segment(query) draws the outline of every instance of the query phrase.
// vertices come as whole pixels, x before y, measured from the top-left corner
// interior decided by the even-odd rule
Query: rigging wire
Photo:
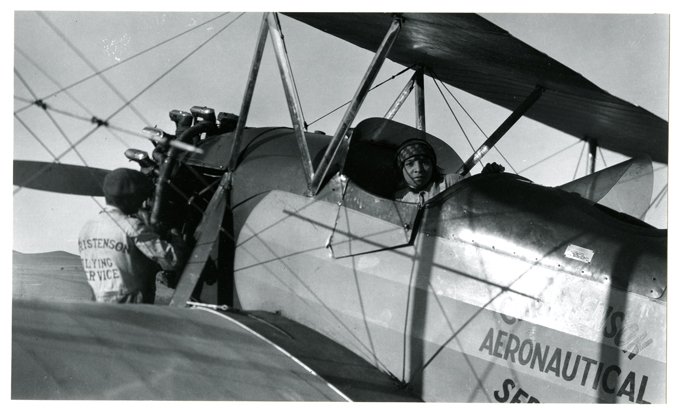
[[[42,100],[39,99],[34,101],[34,104],[44,110],[46,110],[68,117],[82,121],[86,122],[97,123],[103,120],[93,115],[91,116],[85,116],[65,110],[53,107],[53,106],[46,103]],[[113,125],[107,124],[111,127]],[[16,113],[15,116],[19,116]]]
[[[63,129],[48,110],[44,109],[44,112],[61,135],[66,141],[70,146],[72,143],[65,133]],[[31,96],[36,97],[35,93],[25,80],[20,74],[16,68],[14,70],[15,74],[19,79],[31,95]],[[84,158],[77,149],[72,149],[75,153],[86,166],[88,166]]]
[[[45,113],[52,123],[56,128],[61,135],[66,141],[69,145],[72,145],[72,143],[68,137],[63,129],[55,119],[53,115],[47,110],[45,110]],[[79,150],[73,148],[73,152],[77,155],[84,165],[88,166],[88,164],[85,159],[79,151]]]
[[[26,52],[22,50],[19,46],[15,45],[14,49],[34,67],[46,78],[56,85],[59,89],[63,89],[63,85],[52,76],[45,70]],[[71,99],[82,109],[88,113],[93,116],[93,115],[86,106],[77,100],[68,89],[62,91]],[[43,101],[47,98],[38,98],[32,91],[31,94],[34,100],[25,100],[33,105],[37,99]]]
[[[411,374],[409,379],[406,384],[408,386],[413,383],[417,376],[425,371],[428,366],[432,363],[449,344],[457,338],[459,334],[463,332],[466,327],[472,322],[492,303],[499,297],[508,291],[511,291],[513,286],[533,269],[531,267],[515,278],[508,286],[502,286],[499,292],[493,296],[485,303],[480,306],[477,311],[467,318],[465,322],[455,330],[451,334],[436,350],[430,357]],[[535,300],[541,302],[538,298]]]
[[[48,110],[44,109],[45,113],[52,123],[56,128],[68,144],[72,147],[72,141],[68,138],[63,129]],[[36,96],[32,89],[25,80],[16,69],[14,71],[16,76],[32,96]],[[86,167],[89,168],[89,166],[85,159],[78,150],[73,147],[72,149]],[[29,177],[26,183],[27,184],[39,176],[43,172],[37,172],[30,177]],[[36,137],[38,136],[23,122],[21,122],[24,127],[33,135]],[[20,186],[14,190],[14,195],[23,188]],[[47,149],[50,154],[56,159],[51,151]],[[45,144],[40,141],[41,145],[45,146]]]
[[[151,140],[153,139],[135,130],[126,129],[124,128],[108,122],[95,116],[89,117],[53,107],[43,102],[42,101],[39,105],[42,109],[54,112],[55,113],[85,122],[98,124],[112,131],[116,131],[128,135],[147,140]],[[19,115],[15,114],[13,115],[21,121]]]
[[[640,219],[644,219],[647,214],[651,209],[659,206],[661,201],[666,197],[666,192],[668,188],[668,183],[665,183],[664,187],[660,191],[653,199],[642,215]],[[608,167],[607,163],[604,157],[602,149],[598,148],[599,153],[605,167]],[[666,165],[654,170],[653,169],[653,173],[660,171],[667,168]]]
[[[391,76],[391,77],[370,88],[367,92],[368,93],[374,90],[384,84],[394,79],[398,76],[415,67],[412,65]],[[321,116],[308,124],[307,127],[312,125],[350,104],[352,100],[350,100],[333,109],[327,113]]]
[[[68,138],[62,128],[50,113],[45,109],[45,113],[52,123],[56,128],[68,144],[72,145],[71,141]],[[20,74],[16,68],[14,70],[15,74],[19,80],[33,97],[37,96],[32,89],[25,80]],[[87,165],[87,164],[83,156],[75,148],[75,154],[79,157],[83,164]],[[36,134],[29,130],[29,134],[30,133],[36,136]],[[28,129],[27,125],[25,123],[23,125]],[[31,177],[30,180],[31,180],[35,177]],[[20,188],[14,191],[20,190],[21,186]],[[45,143],[39,143],[43,145]]]
[[[665,184],[665,185],[659,194],[660,197],[657,199],[657,203],[654,205],[656,206],[660,205],[660,202],[668,195],[664,194],[667,192],[668,188],[668,184]],[[655,199],[654,202],[656,201]]]
[[[174,40],[207,24],[230,13],[226,12],[218,15],[211,19],[207,20],[176,35],[149,47],[123,60],[85,77],[50,94],[41,98],[43,100],[48,99],[70,89],[99,75],[135,59],[163,45]],[[18,110],[17,113],[30,107],[29,105]]]
[[[23,126],[26,130],[54,159],[54,162],[58,164],[59,160],[54,153],[50,150],[48,146],[47,147],[41,139],[41,138],[37,136],[27,124],[16,114],[14,114],[15,119]]]
[[[604,156],[603,153],[602,149],[598,146],[597,149],[601,158],[605,168],[608,167],[607,161],[606,161]]]
[[[582,147],[576,167],[574,172],[572,180],[575,180],[577,176],[578,171],[583,157],[586,145],[585,142]]]
[[[483,135],[487,139],[489,139],[487,135],[472,116],[448,87],[443,81],[440,81],[444,88],[454,100],[466,115]],[[501,157],[508,166],[512,169],[515,174],[519,174],[517,170],[514,167],[507,159],[497,146],[492,147]],[[436,80],[437,78],[436,74],[431,70],[428,71],[432,74],[432,79]]]
[[[40,102],[35,105],[48,112],[50,111],[68,117],[86,122],[94,123],[107,128],[111,131],[115,130],[122,133],[147,140],[148,137],[139,133],[139,132],[122,128],[106,122],[94,116],[88,117],[80,115],[67,111],[55,108],[43,102],[38,100]],[[35,134],[25,122],[20,117],[16,112],[14,116],[22,125],[57,162],[67,153],[81,142],[81,140],[71,145],[69,149],[61,155],[58,156],[50,150],[37,134]],[[29,89],[21,75],[15,70],[15,73],[21,82],[23,82],[27,89]],[[14,97],[19,99],[21,97]]]
[[[246,13],[240,13],[236,18],[217,31],[194,49],[187,54],[175,64],[139,92],[126,103],[107,118],[106,121],[115,116],[125,108],[126,106],[134,101],[175,69],[185,61],[201,49],[217,36],[229,27]]]
[[[52,152],[19,116],[15,112],[14,116],[24,127],[29,133],[35,137],[38,141],[52,157],[54,159],[54,163],[59,163],[60,159]],[[52,115],[45,109],[45,112],[67,142],[72,146],[72,143],[65,134],[62,129],[54,119]],[[18,72],[15,68],[15,73],[20,80],[31,95],[35,95],[32,89]],[[35,173],[27,179],[26,184],[28,184],[37,177],[42,174],[43,170]],[[90,168],[83,156],[75,149],[73,148],[74,151],[86,167],[88,169]],[[88,196],[102,211],[104,208],[96,198],[92,196]],[[24,187],[19,186],[13,191],[13,195],[19,192]],[[122,226],[118,224],[116,220],[110,216],[110,217],[121,230],[123,230]]]
[[[35,99],[30,99],[14,95],[14,97],[13,98],[22,102],[25,102],[30,104],[29,107],[37,104],[36,103]],[[19,111],[15,111],[14,114],[16,116]]]
[[[457,117],[454,111],[450,105],[444,94],[441,90],[437,82],[436,78],[432,77],[433,81],[450,111],[460,129],[468,143],[469,143],[471,150],[472,150],[474,154],[476,150],[472,143],[469,139],[467,134]]]
[[[184,57],[144,88],[105,119],[103,120],[94,117],[90,119],[96,126],[82,137],[73,143],[64,152],[53,158],[57,161],[63,158],[68,153],[93,134],[96,130],[102,126],[110,126],[109,121],[111,119],[123,110],[127,106],[143,94],[186,60],[202,48],[219,34],[229,27],[246,13],[240,13],[236,18],[227,24],[191,51]],[[43,173],[48,168],[44,168],[42,171],[38,171],[33,177],[36,177]],[[115,128],[118,130],[123,130],[120,128]],[[138,133],[133,134],[138,135]],[[140,136],[145,138],[145,136]]]
[[[63,32],[58,29],[46,16],[43,12],[38,12],[37,13],[43,20],[66,44],[93,72],[97,72],[98,68],[67,38]],[[122,101],[126,101],[126,97],[102,74],[97,75]],[[150,123],[137,108],[129,102],[125,105],[139,118],[146,126]]]
[[[76,148],[67,136],[59,124],[50,112],[46,104],[43,102],[37,106],[41,106],[52,123],[63,137],[88,170],[90,167],[86,160]],[[60,162],[59,158],[53,153],[16,113],[14,115],[29,133],[35,137],[38,141],[52,157],[55,163]],[[183,191],[173,184],[169,182],[169,186],[192,207],[203,213],[199,207],[189,202],[189,198]],[[17,69],[14,69],[15,74],[19,80],[35,100],[37,100],[36,94],[20,74]],[[38,177],[44,170],[35,173],[27,179],[26,184],[28,184]],[[93,196],[89,196],[92,200],[101,210],[105,210],[104,206]],[[36,64],[36,68],[41,72],[49,79],[58,84],[54,79],[45,72]],[[81,104],[68,92],[66,92],[80,107],[89,112],[87,108]],[[108,215],[122,231],[123,228],[109,213]],[[24,187],[18,186],[13,193],[14,195]],[[197,178],[205,185],[205,180],[201,177]],[[192,172],[198,175],[190,166],[187,166]],[[26,58],[32,63],[35,64],[30,58]],[[114,135],[109,126],[106,126],[110,131]],[[102,183],[98,183],[102,188]],[[86,120],[88,118],[80,118]]]
[[[538,165],[539,165],[548,160],[552,158],[573,147],[582,142],[582,140],[577,140],[577,141],[566,147],[540,160],[525,168],[521,170],[520,169],[520,173],[523,173]]]
[[[143,94],[180,65],[181,64],[193,55],[223,31],[228,28],[245,13],[241,13],[236,18],[219,30],[198,46],[187,54],[180,60],[148,85],[139,92],[123,105],[106,118],[102,123],[96,122],[98,126],[75,143],[75,145],[79,144],[91,135],[96,129],[102,125],[109,126],[109,120],[121,112],[125,108],[127,104],[132,102]],[[121,130],[121,127],[116,129]],[[63,153],[64,155],[67,151]]]
[[[657,169],[654,169],[653,171],[654,173],[659,171],[667,169],[667,165],[663,165],[663,166]]]
[[[63,89],[63,85],[38,64],[25,52],[22,49],[15,45],[15,50],[20,54],[44,76],[58,87],[58,88]],[[83,110],[91,117],[95,116],[89,108],[78,100],[69,90],[62,91]],[[110,134],[118,140],[123,145],[127,148],[130,147],[128,143],[109,127],[106,127]],[[45,104],[43,99],[45,98],[39,99],[32,93],[34,98],[31,104],[39,100],[42,103],[36,104],[44,109]]]
[[[668,184],[665,184],[658,194],[657,194],[649,205],[643,213],[640,218],[641,219],[643,220],[647,214],[654,206],[657,207],[665,196],[666,196],[666,192],[668,188]]]
[[[65,110],[53,107],[52,106],[39,99],[33,102],[33,105],[37,106],[46,111],[50,111],[67,117],[85,122],[99,124],[112,131],[117,131],[129,135],[145,139],[149,138],[136,131],[127,129],[109,123],[95,116],[84,116]],[[14,116],[21,121],[18,114],[16,112]],[[23,98],[17,96],[13,97],[20,100],[25,98]],[[123,139],[119,138],[124,144]],[[41,140],[39,140],[41,144],[43,144]]]

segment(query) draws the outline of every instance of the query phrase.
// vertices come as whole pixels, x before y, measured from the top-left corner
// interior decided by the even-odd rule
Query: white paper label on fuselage
[[[568,258],[574,259],[586,263],[590,263],[594,255],[594,251],[571,244],[566,248],[564,255]]]

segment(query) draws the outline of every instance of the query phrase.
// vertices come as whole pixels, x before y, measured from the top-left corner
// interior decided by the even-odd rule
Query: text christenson
[[[644,400],[644,396],[648,381],[648,376],[641,376],[637,393],[636,388],[637,375],[632,371],[622,377],[623,373],[620,367],[616,365],[607,365],[591,358],[563,350],[557,347],[552,348],[548,345],[543,345],[528,338],[522,340],[515,334],[500,330],[496,333],[492,327],[488,332],[479,348],[479,352],[486,352],[492,356],[520,364],[544,373],[552,373],[557,377],[569,382],[577,382],[582,386],[587,387],[591,386],[593,390],[597,390],[600,386],[603,391],[609,394],[614,394],[619,397],[627,397],[632,402],[643,403],[651,403]]]
[[[80,254],[87,249],[110,249],[119,252],[129,253],[130,249],[128,245],[124,243],[117,241],[113,239],[101,238],[91,238],[87,239],[78,240],[78,245]]]

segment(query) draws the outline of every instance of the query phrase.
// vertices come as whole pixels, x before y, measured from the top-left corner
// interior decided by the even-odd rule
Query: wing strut
[[[597,144],[597,140],[594,138],[590,138],[587,140],[588,146],[588,155],[587,174],[591,174],[595,173],[596,165]]]
[[[321,186],[328,171],[331,167],[339,147],[345,139],[347,132],[366,96],[371,85],[380,69],[399,33],[402,25],[401,18],[396,15],[392,21],[388,31],[381,43],[371,63],[337,129],[325,153],[318,166],[310,185],[310,194],[314,195]]]
[[[417,129],[425,132],[426,128],[425,115],[425,103],[424,80],[424,67],[418,67],[415,71],[414,77],[415,83],[416,118],[417,120],[416,125]]]
[[[415,76],[412,76],[409,81],[408,81],[399,95],[393,103],[387,112],[384,117],[389,120],[393,119],[411,92],[414,87],[415,81]]]
[[[534,90],[511,114],[475,152],[469,159],[465,161],[461,168],[457,172],[460,174],[465,176],[474,166],[477,162],[481,160],[489,151],[504,135],[528,110],[541,96],[545,89],[539,85]]]
[[[305,121],[300,107],[299,98],[287,53],[284,47],[282,36],[277,13],[269,13],[266,17],[267,22],[282,80],[293,126],[299,148],[306,179],[308,186],[314,175],[313,167],[303,127]]]
[[[384,117],[390,120],[395,116],[413,89],[415,89],[416,115],[416,128],[422,131],[425,131],[425,104],[424,81],[424,67],[418,67],[399,95],[388,110]]]
[[[313,166],[303,127],[305,122],[300,106],[299,99],[288,57],[284,45],[277,13],[264,13],[257,41],[256,50],[251,67],[238,121],[231,150],[229,166],[230,171],[234,171],[237,165],[242,133],[245,127],[262,58],[268,34],[271,39],[282,80],[290,114],[301,157],[306,179],[308,186],[314,175]]]
[[[248,79],[235,132],[230,155],[230,161],[228,167],[230,172],[235,170],[238,162],[238,158],[242,134],[246,124],[249,111],[259,70],[269,29],[267,23],[266,18],[268,13],[265,13],[263,17],[257,40],[256,49],[249,73]]]
[[[289,108],[306,178],[308,183],[309,195],[314,196],[321,186],[348,131],[370,88],[399,33],[402,25],[402,19],[398,16],[394,16],[390,26],[362,80],[330,143],[315,172],[303,129],[304,119],[299,104],[299,100],[288,58],[284,47],[280,29],[277,19],[277,13],[265,13],[263,19],[259,33],[254,57],[251,67],[239,117],[235,131],[230,157],[229,170],[234,171],[237,165],[241,139],[246,122],[263,53],[267,35],[271,36]],[[417,114],[423,124],[423,92],[417,91]],[[417,78],[418,72],[415,76],[417,85],[423,87],[423,83]]]
[[[184,307],[191,296],[206,264],[213,248],[219,237],[225,212],[230,206],[231,172],[226,172],[222,177],[216,191],[210,201],[205,211],[201,221],[195,232],[196,242],[193,250],[181,275],[177,286],[169,305],[177,307]]]

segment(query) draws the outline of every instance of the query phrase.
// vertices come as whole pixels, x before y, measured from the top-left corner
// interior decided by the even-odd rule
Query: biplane
[[[667,164],[668,122],[608,93],[569,68],[524,43],[476,14],[289,13],[285,15],[375,54],[333,134],[307,130],[277,13],[263,14],[254,54],[239,113],[219,113],[207,106],[170,110],[173,134],[151,126],[144,130],[155,146],[152,153],[129,148],[125,155],[156,181],[150,219],[159,229],[178,228],[192,248],[168,305],[111,305],[15,299],[13,309],[12,398],[20,399],[341,400],[479,402],[665,402],[666,340],[666,232],[642,221],[653,191],[653,161]],[[515,173],[479,174],[474,168],[523,116],[586,141],[594,157],[598,146],[630,156],[629,160],[555,187],[543,186]],[[461,157],[449,143],[425,131],[424,78],[430,77],[508,109],[512,112],[470,157]],[[421,205],[393,199],[403,180],[395,165],[396,147],[410,138],[423,138],[434,147],[441,168],[467,177]],[[14,164],[14,185],[71,194],[100,196],[105,169],[20,160]],[[247,120],[267,40],[274,50],[293,127],[247,127]],[[384,115],[354,121],[386,58],[410,69],[410,79]],[[412,126],[395,121],[396,112],[414,91],[416,123]],[[45,100],[30,101],[46,110]]]

